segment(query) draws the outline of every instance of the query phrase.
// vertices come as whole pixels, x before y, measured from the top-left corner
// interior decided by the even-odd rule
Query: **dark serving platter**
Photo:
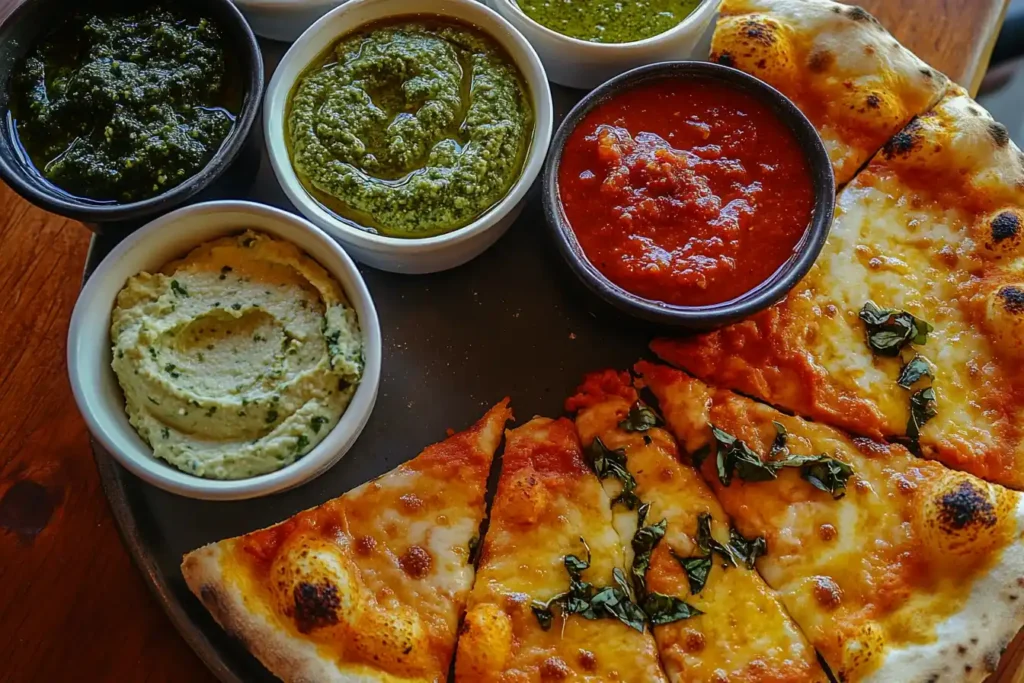
[[[217,677],[225,682],[275,680],[241,644],[222,631],[185,585],[179,566],[183,554],[205,544],[265,527],[341,494],[393,468],[418,454],[427,445],[443,439],[447,428],[462,429],[479,419],[488,407],[509,395],[519,424],[536,415],[556,416],[585,373],[608,367],[626,369],[647,352],[651,331],[636,321],[624,319],[583,289],[561,258],[544,223],[538,181],[530,191],[528,203],[518,221],[497,244],[475,260],[454,270],[430,275],[398,275],[360,267],[378,309],[383,336],[383,367],[378,399],[369,422],[354,447],[329,471],[301,487],[276,495],[239,502],[209,502],[180,497],[148,485],[127,472],[95,441],[92,446],[103,486],[126,547],[176,628]],[[260,165],[253,185],[245,194],[231,194],[230,184],[222,183],[196,199],[245,198],[295,211],[274,178],[262,144],[262,125],[255,125],[249,139],[259,147]],[[120,238],[104,233],[93,238],[86,268],[86,278]],[[557,124],[584,93],[552,86]],[[269,76],[288,46],[266,40],[262,46]]]

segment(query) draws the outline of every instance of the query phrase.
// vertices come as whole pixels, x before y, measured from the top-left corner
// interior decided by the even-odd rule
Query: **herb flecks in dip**
[[[359,323],[339,284],[319,265],[292,244],[252,231],[203,244],[181,260],[170,263],[157,274],[143,273],[131,278],[119,294],[112,318],[113,366],[123,390],[130,422],[158,457],[191,474],[214,479],[238,479],[274,471],[289,464],[312,449],[330,432],[346,409],[364,368]]]
[[[702,0],[518,0],[519,6],[530,18],[544,26],[564,35],[592,42],[609,43],[624,43],[642,40],[661,34],[675,27],[690,15]]]
[[[614,284],[645,299],[681,306],[705,306],[732,300],[762,285],[791,257],[810,222],[814,205],[814,190],[809,165],[795,137],[769,106],[744,91],[716,81],[666,79],[632,88],[595,107],[580,122],[566,141],[559,168],[558,189],[567,219],[589,261]]]
[[[494,40],[469,26],[437,19],[374,25],[342,39],[322,61],[314,65],[300,80],[292,96],[288,124],[293,164],[300,178],[313,197],[344,218],[385,235],[411,238],[432,236],[464,227],[500,201],[519,177],[532,136],[533,118],[527,89],[520,72]]]
[[[33,48],[14,75],[13,113],[17,134],[33,165],[50,181],[72,195],[103,201],[132,202],[152,197],[176,186],[201,170],[217,151],[233,125],[233,114],[223,107],[229,107],[223,46],[218,28],[206,19],[189,17],[177,11],[157,8],[130,14],[97,14],[84,11],[71,16]]]

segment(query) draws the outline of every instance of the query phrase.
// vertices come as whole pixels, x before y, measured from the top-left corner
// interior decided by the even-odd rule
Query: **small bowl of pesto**
[[[263,80],[262,59],[254,36],[240,13],[229,0],[117,3],[104,0],[27,0],[0,27],[0,175],[17,193],[46,210],[84,222],[101,231],[104,225],[145,218],[178,206],[219,178],[239,154],[260,104]]]
[[[350,448],[366,424],[377,396],[381,359],[380,329],[373,303],[356,266],[335,241],[303,219],[283,210],[246,202],[211,202],[182,208],[153,221],[125,239],[101,263],[85,285],[73,314],[68,337],[68,368],[75,399],[92,433],[121,464],[145,481],[169,491],[191,497],[222,500],[255,497],[299,485],[329,468]]]
[[[458,266],[482,252],[502,235],[522,209],[526,193],[541,169],[552,131],[551,95],[542,64],[528,42],[495,12],[472,0],[457,0],[440,4],[424,0],[351,0],[323,17],[301,36],[282,60],[268,89],[264,112],[265,135],[273,169],[287,196],[306,217],[340,241],[354,258],[378,269],[406,273],[434,272]]]
[[[568,87],[591,89],[616,76],[636,67],[660,62],[706,58],[706,54],[694,54],[702,47],[720,0],[637,0],[629,2],[608,0],[485,0],[493,8],[526,37],[539,54],[551,81]]]

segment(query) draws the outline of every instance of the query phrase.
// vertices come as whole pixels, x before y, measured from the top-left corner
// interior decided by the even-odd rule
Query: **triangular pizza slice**
[[[418,457],[356,489],[271,527],[199,548],[185,556],[181,568],[188,585],[224,629],[238,637],[273,674],[286,681],[443,681],[447,677],[456,642],[457,625],[474,578],[470,547],[485,513],[486,482],[494,454],[511,413],[507,399],[490,410],[476,425],[424,450]]]
[[[623,571],[623,550],[613,525],[610,500],[595,475],[587,466],[571,420],[538,418],[507,433],[502,470],[480,556],[479,567],[459,641],[456,662],[456,683],[476,683],[580,680],[649,683],[665,682],[654,641],[646,627],[643,612],[628,598]]]
[[[644,384],[654,392],[669,427],[704,476],[744,537],[765,537],[767,546],[755,565],[840,681],[961,682],[980,681],[995,669],[1002,651],[1024,623],[1024,503],[1018,493],[912,455],[902,446],[848,436],[834,428],[784,414],[768,406],[726,390],[714,389],[675,369],[641,362],[636,368]]]
[[[637,594],[656,596],[655,601],[683,601],[697,610],[690,618],[652,626],[664,669],[673,683],[700,683],[706,681],[786,681],[790,683],[828,681],[811,645],[786,613],[778,598],[752,567],[760,546],[756,539],[741,539],[730,526],[730,519],[693,467],[680,461],[675,441],[652,408],[641,403],[628,374],[609,371],[589,374],[567,406],[568,411],[577,411],[576,426],[584,447],[590,449],[592,459],[606,464],[605,489],[619,501],[614,508],[616,525],[626,550],[625,562]]]
[[[825,0],[723,0],[712,46],[711,60],[743,70],[767,82],[794,101],[820,133],[833,164],[837,185],[846,184],[869,158],[915,116],[928,110],[943,94],[949,80],[898,43],[870,14],[861,8]]]
[[[713,384],[736,390],[795,413],[872,438],[899,438],[919,454],[999,484],[1024,490],[1024,374],[1021,370],[1024,339],[1024,156],[997,122],[956,86],[933,110],[915,119],[838,195],[836,219],[816,265],[782,302],[741,322],[710,333],[685,338],[656,340],[651,347],[661,358]]]

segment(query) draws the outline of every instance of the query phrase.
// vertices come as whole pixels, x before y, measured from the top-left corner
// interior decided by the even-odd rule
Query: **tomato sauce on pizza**
[[[579,124],[566,143],[559,170],[559,195],[569,222],[590,262],[616,285],[647,299],[682,306],[710,305],[732,300],[764,283],[793,253],[810,221],[814,203],[813,186],[808,164],[791,132],[766,105],[748,93],[715,81],[668,79],[636,87],[596,107]]]

